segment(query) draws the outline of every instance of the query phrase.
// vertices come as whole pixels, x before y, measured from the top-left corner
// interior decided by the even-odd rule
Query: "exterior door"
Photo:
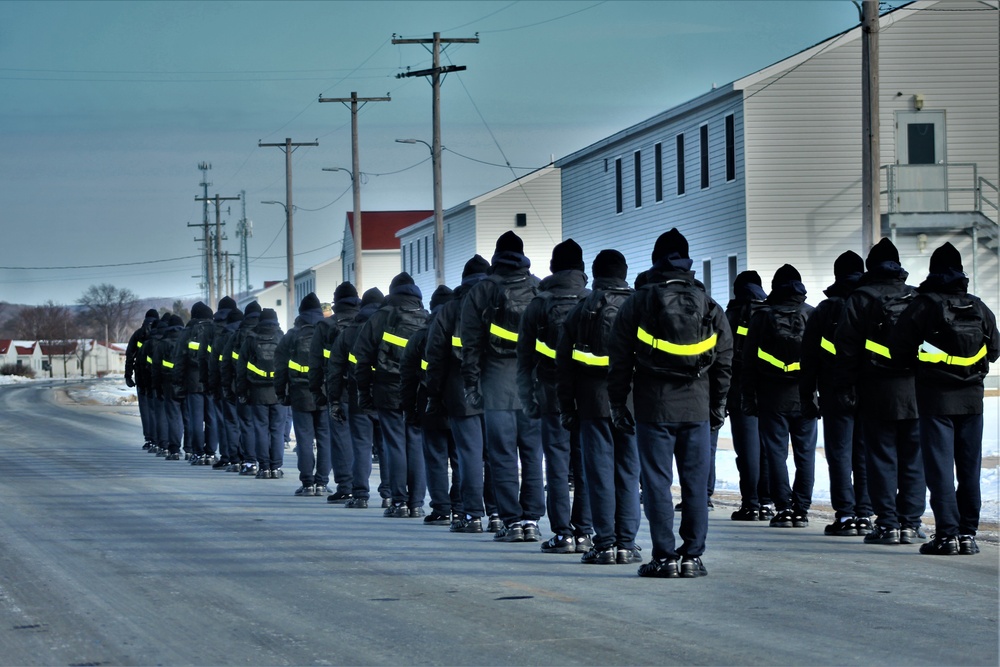
[[[896,210],[903,212],[942,212],[948,210],[945,111],[904,111],[896,112]]]

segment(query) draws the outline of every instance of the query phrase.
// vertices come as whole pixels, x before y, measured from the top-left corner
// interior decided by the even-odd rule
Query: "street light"
[[[287,265],[286,298],[286,329],[290,329],[294,322],[295,318],[294,287],[294,263],[292,217],[291,210],[295,209],[294,204],[290,209],[285,203],[275,200],[261,201],[261,204],[278,205],[282,206],[286,214],[286,243]]]
[[[413,138],[394,140],[398,143],[412,144],[421,143],[429,148],[432,159],[434,190],[435,240],[435,265],[436,281],[438,285],[444,285],[444,262],[443,221],[441,165],[441,147],[439,141],[439,135],[435,132],[434,143],[433,147],[425,141]]]
[[[352,177],[353,205],[354,271],[354,287],[362,294],[362,252],[360,196],[360,179],[355,178],[354,172],[348,169],[337,167],[331,167],[329,168],[322,168],[323,171],[334,172],[340,171],[348,173]]]

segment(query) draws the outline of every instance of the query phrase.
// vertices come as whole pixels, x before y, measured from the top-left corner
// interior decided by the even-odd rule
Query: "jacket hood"
[[[300,320],[302,325],[309,324],[315,324],[325,318],[324,317],[323,312],[321,308],[310,308],[312,309],[300,310],[298,317],[296,319],[297,327]]]
[[[948,269],[944,271],[928,274],[927,278],[918,286],[917,290],[922,293],[966,294],[968,290],[969,279],[964,272],[952,269]]]
[[[832,284],[824,290],[824,294],[828,297],[845,297],[855,290],[859,285],[864,274],[862,273],[846,274],[840,277]]]
[[[542,280],[539,287],[540,291],[544,291],[556,288],[581,289],[587,286],[588,277],[582,270],[572,269],[568,269],[553,273]]]
[[[607,276],[600,276],[594,278],[592,285],[592,290],[623,289],[629,288],[629,284],[625,279]]]
[[[529,259],[521,252],[509,251],[500,251],[493,255],[491,262],[491,267],[495,272],[498,267],[505,267],[515,269],[530,269],[531,263]]]

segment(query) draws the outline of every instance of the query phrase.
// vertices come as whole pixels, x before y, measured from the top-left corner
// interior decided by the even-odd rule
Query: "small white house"
[[[285,281],[265,281],[262,289],[241,295],[237,299],[237,306],[244,311],[251,302],[257,301],[261,308],[270,308],[275,310],[281,327],[283,331],[288,331],[287,310],[285,303],[286,296]]]
[[[42,373],[44,364],[40,345],[34,341],[6,339],[0,339],[0,365],[10,365],[20,368],[31,368],[37,376]]]
[[[372,287],[378,287],[384,294],[388,293],[390,281],[401,271],[400,252],[400,245],[396,235],[398,231],[425,218],[434,212],[425,210],[406,210],[404,211],[362,211],[361,216],[362,240],[362,285],[357,284],[355,272],[354,216],[353,211],[347,213],[344,232],[342,280],[351,282],[358,290],[359,294]]]
[[[464,264],[477,253],[488,260],[492,257],[497,238],[507,231],[513,231],[523,239],[525,255],[532,261],[532,271],[539,276],[546,276],[552,248],[563,240],[560,169],[547,165],[500,187],[444,211],[444,279],[449,288],[459,285]],[[437,285],[434,264],[435,219],[432,215],[397,232],[401,251],[401,268],[411,274],[423,293],[425,306]]]
[[[300,302],[308,293],[313,292],[318,296],[321,302],[332,304],[334,290],[342,282],[343,270],[343,258],[339,256],[316,265],[295,275],[295,291],[296,301]]]

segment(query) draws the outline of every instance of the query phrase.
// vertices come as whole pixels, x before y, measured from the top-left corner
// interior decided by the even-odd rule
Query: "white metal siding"
[[[696,274],[700,277],[703,260],[712,259],[713,297],[724,302],[728,296],[727,257],[734,254],[738,256],[740,270],[745,269],[743,126],[740,96],[736,94],[630,136],[620,143],[598,149],[581,159],[563,167],[563,236],[574,238],[583,248],[588,270],[596,253],[605,248],[618,248],[628,259],[630,280],[650,266],[652,249],[657,236],[676,226],[688,240]],[[725,164],[725,116],[734,113],[735,135],[736,180],[727,182]],[[707,122],[709,129],[709,158],[710,186],[703,191],[700,187],[699,127]],[[684,133],[686,194],[676,195],[676,135]],[[663,201],[655,201],[654,145],[662,143]],[[635,179],[632,155],[641,149],[642,207],[634,207]],[[615,214],[615,159],[622,160],[623,213]]]
[[[475,205],[476,227],[476,247],[475,252],[488,259],[493,255],[497,238],[508,230],[512,230],[524,241],[524,253],[532,262],[532,271],[538,275],[547,275],[552,247],[562,241],[561,174],[557,169],[504,191]],[[528,224],[524,227],[517,227],[515,218],[518,213],[526,214]]]

